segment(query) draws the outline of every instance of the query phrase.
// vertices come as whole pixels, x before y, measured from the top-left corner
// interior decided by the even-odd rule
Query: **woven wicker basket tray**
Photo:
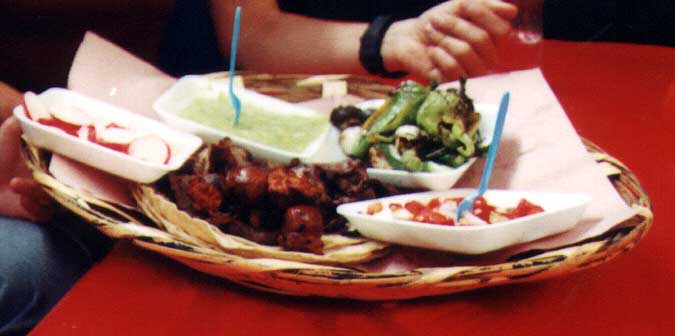
[[[620,162],[589,142],[585,142],[587,149],[606,170],[610,180],[627,204],[637,209],[638,214],[598,236],[548,250],[530,250],[511,257],[508,262],[476,266],[462,266],[452,265],[422,268],[395,273],[370,273],[352,267],[328,266],[266,258],[247,258],[227,253],[211,246],[186,241],[159,228],[141,212],[97,199],[66,186],[52,177],[47,170],[50,153],[24,142],[23,150],[34,177],[56,201],[94,226],[100,231],[113,238],[132,240],[138,246],[164,255],[197,270],[233,281],[248,287],[270,292],[301,296],[343,297],[364,300],[383,300],[412,298],[447,294],[491,286],[538,280],[585,269],[605,262],[632,249],[648,231],[653,222],[649,199],[630,170]],[[244,75],[245,86],[263,93],[294,102],[320,97],[321,85],[295,85],[307,77],[300,75],[257,75]],[[348,77],[348,93],[367,98],[382,97],[394,88],[360,77]]]

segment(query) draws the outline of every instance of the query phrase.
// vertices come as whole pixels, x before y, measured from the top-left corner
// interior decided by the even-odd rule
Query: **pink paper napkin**
[[[599,166],[587,152],[576,132],[539,69],[521,71],[470,79],[467,84],[468,93],[476,102],[497,104],[504,91],[509,90],[511,94],[511,102],[490,188],[552,192],[582,192],[592,194],[593,201],[577,226],[569,232],[512,248],[502,252],[506,256],[518,251],[534,248],[548,248],[579,241],[605,232],[614,225],[634,215],[635,211],[624,203]],[[151,107],[153,101],[174,82],[172,78],[109,42],[89,32],[85,37],[77,53],[70,72],[69,88],[145,115],[155,117]],[[482,168],[482,162],[473,166],[459,182],[458,187],[477,187]]]
[[[76,54],[70,70],[68,81],[68,88],[143,115],[157,119],[156,115],[152,108],[152,104],[157,97],[174,83],[174,79],[128,52],[92,33],[87,32]]]
[[[581,192],[591,194],[593,199],[580,222],[572,231],[530,244],[525,247],[546,248],[577,241],[603,233],[616,224],[634,215],[635,211],[627,205],[613,187],[603,171],[586,150],[580,138],[539,69],[533,69],[472,79],[467,82],[467,94],[478,102],[498,104],[502,94],[507,90],[511,92],[510,104],[504,128],[502,141],[490,183],[490,188],[550,192]],[[474,187],[478,185],[482,171],[481,165],[476,165],[458,183],[458,187]]]

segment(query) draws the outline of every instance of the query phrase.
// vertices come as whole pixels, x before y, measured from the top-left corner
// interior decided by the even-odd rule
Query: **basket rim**
[[[158,228],[141,212],[91,197],[62,184],[49,174],[47,167],[49,152],[39,149],[23,139],[22,148],[27,164],[36,180],[58,203],[81,217],[109,237],[129,240],[139,247],[164,255],[197,270],[224,278],[248,287],[287,295],[341,297],[364,300],[403,299],[452,293],[490,286],[536,280],[577,271],[601,264],[631,250],[647,233],[653,224],[653,214],[650,200],[636,177],[627,166],[590,141],[582,138],[583,143],[597,162],[611,168],[610,180],[625,202],[637,210],[637,214],[599,235],[580,241],[544,250],[528,250],[512,256],[505,262],[478,266],[452,266],[415,269],[400,273],[366,272],[352,266],[328,266],[294,262],[276,263],[267,259],[241,257],[207,246],[201,246],[179,239]],[[394,86],[376,82],[367,77],[350,75],[346,77],[350,91],[372,96],[387,94]],[[306,79],[307,75],[274,75],[256,74],[243,74],[245,81],[264,87],[265,83],[289,82],[278,87]],[[317,95],[316,87],[304,87],[299,97]],[[209,76],[227,76],[226,72]]]

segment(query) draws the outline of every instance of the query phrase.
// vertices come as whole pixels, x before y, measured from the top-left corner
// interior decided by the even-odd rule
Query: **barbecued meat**
[[[321,240],[321,236],[323,231],[323,219],[320,210],[315,206],[300,205],[290,207],[285,211],[284,220],[278,240],[279,245],[291,250],[309,252],[317,254],[323,254],[323,244]]]
[[[255,163],[250,153],[243,148],[233,145],[230,139],[226,138],[212,146],[211,160],[213,167],[216,171],[220,170],[221,173],[225,173],[228,169],[235,167],[248,167],[256,164]]]
[[[322,181],[301,169],[278,168],[271,170],[268,176],[268,189],[270,200],[276,207],[285,208],[299,204],[318,204],[327,202],[330,198],[326,193],[325,188]]]
[[[207,146],[202,149],[193,155],[191,165],[188,165],[192,168],[190,173],[198,175],[204,175],[212,172],[211,167],[212,167],[211,156],[212,146]]]
[[[371,186],[371,182],[368,178],[365,164],[360,160],[352,159],[337,163],[320,165],[316,166],[320,173],[321,178],[331,196],[331,200],[332,204],[337,205],[358,200],[367,199],[371,199],[380,196]]]
[[[276,245],[278,237],[278,230],[265,230],[260,228],[256,228],[243,221],[234,221],[228,225],[224,232],[232,234],[261,244],[270,245]]]
[[[227,172],[223,186],[223,191],[230,196],[234,200],[243,202],[248,205],[254,205],[264,200],[267,193],[268,185],[268,171],[265,167],[252,166],[248,167],[236,167],[230,168]]]
[[[279,245],[288,250],[322,253],[321,233],[326,232],[337,232],[344,229],[346,220],[335,212],[336,206],[342,203],[389,195],[394,190],[367,178],[366,167],[360,160],[348,160],[340,163],[317,165],[300,163],[297,159],[285,165],[253,159],[249,152],[225,139],[216,144],[211,145],[200,151],[178,172],[169,175],[170,190],[178,208],[205,219],[224,232],[243,237],[262,244]]]
[[[216,211],[220,208],[222,201],[219,185],[221,180],[218,175],[210,174],[205,175],[171,175],[170,178],[171,187],[174,191],[174,195],[177,204],[180,209],[188,210],[190,212],[202,215],[207,214],[212,211]]]

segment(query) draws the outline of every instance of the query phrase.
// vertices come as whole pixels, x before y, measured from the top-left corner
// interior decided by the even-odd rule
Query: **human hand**
[[[514,5],[497,0],[455,0],[446,2],[429,9],[417,18],[409,19],[396,22],[390,26],[383,39],[381,50],[385,68],[389,71],[405,71],[414,77],[442,82],[458,79],[461,75],[470,77],[486,74],[497,65],[497,43],[510,32],[510,20],[516,16],[518,10]]]
[[[21,157],[20,150],[20,143],[21,129],[17,120],[13,117],[8,117],[0,126],[0,215],[28,219],[34,221],[48,221],[52,216],[55,209],[55,203],[36,181],[32,179],[29,171]]]

